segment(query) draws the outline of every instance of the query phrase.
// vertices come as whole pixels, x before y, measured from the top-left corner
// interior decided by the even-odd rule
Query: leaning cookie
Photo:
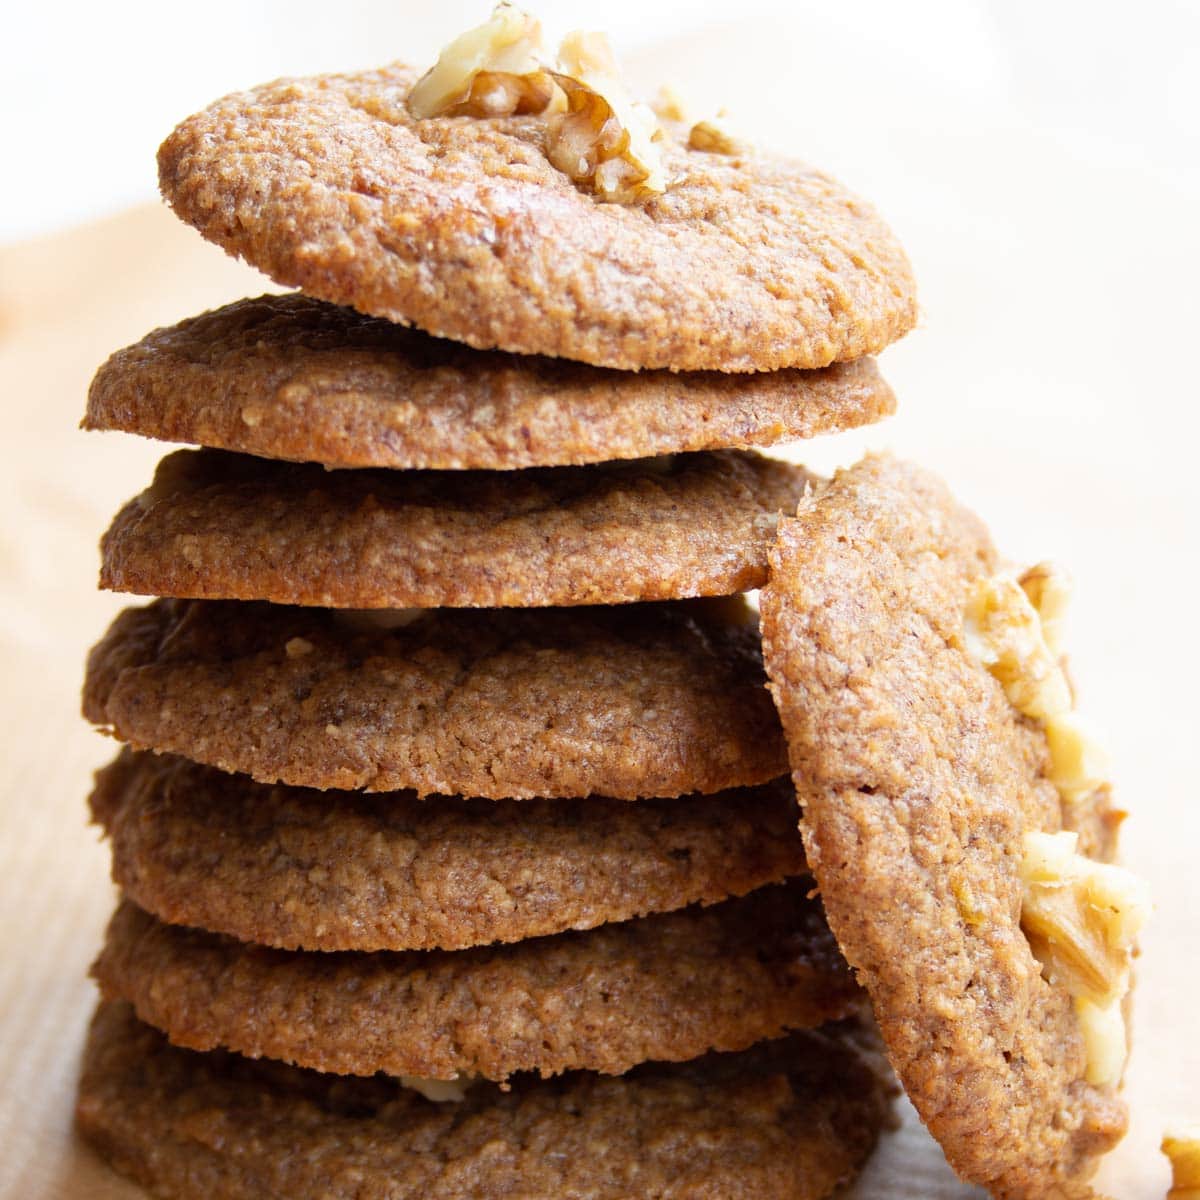
[[[877,352],[913,327],[916,311],[912,271],[895,237],[872,209],[829,177],[801,163],[740,147],[692,149],[686,132],[667,127],[652,151],[661,155],[665,190],[630,203],[607,203],[554,165],[553,124],[546,114],[525,116],[413,115],[407,101],[420,73],[397,63],[377,71],[281,81],[226,97],[178,126],[158,151],[160,187],[175,212],[207,238],[282,282],[321,298],[478,347],[557,356],[613,368],[739,371],[815,368]]]
[[[741,599],[573,609],[437,610],[386,615],[409,622],[394,628],[328,610],[236,602],[161,601],[122,613],[90,655],[84,689],[84,714],[136,748],[166,751],[264,781],[311,787],[467,795],[494,799],[600,795],[623,799],[677,795],[765,783],[786,771],[786,753],[763,675],[757,629]]]
[[[506,945],[447,952],[308,953],[271,950],[200,931],[162,924],[126,900],[117,910],[93,973],[105,998],[131,1001],[141,1019],[165,1032],[173,1043],[200,1051],[221,1047],[334,1073],[368,1075],[378,1071],[444,1080],[470,1074],[501,1081],[522,1070],[548,1075],[579,1068],[617,1075],[644,1061],[685,1061],[713,1050],[739,1050],[794,1029],[815,1027],[853,1012],[861,998],[815,901],[807,899],[810,880],[759,890],[742,899]]]
[[[384,1194],[391,1200],[460,1200],[464,1196],[590,1197],[594,1200],[627,1200],[629,1196],[719,1197],[723,1200],[819,1200],[855,1176],[875,1142],[888,1113],[888,1083],[845,1026],[804,1033],[738,1055],[713,1055],[690,1064],[645,1066],[620,1079],[579,1073],[548,1081],[521,1079],[508,1091],[476,1083],[459,1102],[435,1103],[392,1078],[345,1079],[219,1052],[199,1054],[171,1047],[160,1034],[136,1021],[127,1005],[101,1005],[91,1025],[79,1091],[77,1122],[82,1133],[116,1169],[170,1200],[259,1200],[265,1189],[293,1200],[356,1200]]]
[[[759,587],[766,579],[767,554],[780,511],[792,511],[812,478],[802,468],[747,452],[726,451],[585,467],[513,472],[324,471],[320,466],[287,464],[211,450],[177,452],[161,462],[152,485],[123,508],[102,540],[102,587],[156,596],[255,600],[341,608],[486,607],[607,604],[731,594]]]
[[[615,372],[558,359],[476,351],[299,294],[247,299],[154,332],[115,354],[98,370],[89,390],[84,427],[340,467],[427,469],[499,469],[586,464],[700,450],[764,446],[854,428],[880,420],[895,411],[894,395],[870,358],[811,371],[789,370],[733,376],[710,372]]]
[[[404,793],[321,792],[268,786],[167,755],[135,754],[127,749],[96,777],[91,810],[112,841],[113,877],[126,895],[161,920],[287,949],[354,950],[459,949],[498,941],[510,942],[728,899],[805,872],[794,790],[786,778],[757,788],[634,803],[607,799],[495,801],[440,796],[423,801]]]
[[[766,659],[789,744],[808,857],[840,946],[870,993],[889,1054],[914,1104],[959,1175],[1005,1198],[1087,1197],[1096,1160],[1124,1134],[1127,1110],[1116,1094],[1124,1062],[1123,1002],[1127,997],[1132,939],[1145,907],[1133,878],[1101,861],[1111,854],[1117,822],[1104,781],[1088,774],[1092,762],[1057,655],[1063,590],[1050,572],[1004,573],[984,527],[925,472],[890,459],[871,458],[838,476],[784,521],[761,606]]]

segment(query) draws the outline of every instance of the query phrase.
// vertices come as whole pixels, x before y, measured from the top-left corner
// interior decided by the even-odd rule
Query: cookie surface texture
[[[316,461],[330,466],[420,469],[500,469],[583,464],[699,450],[764,446],[867,425],[893,413],[896,399],[870,357],[811,371],[789,370],[749,375],[671,371],[615,372],[558,359],[477,351],[296,294],[247,299],[153,332],[138,343],[115,353],[99,370],[89,390],[85,426],[296,461]]]
[[[805,898],[812,882],[762,889],[738,900],[507,945],[450,952],[339,954],[274,951],[158,922],[127,901],[116,912],[93,972],[106,998],[132,1001],[141,1019],[163,1030],[175,1044],[202,1051],[220,1047],[340,1074],[390,1073],[451,1080],[461,1073],[499,1080],[525,1070],[549,1075],[579,1067],[617,1075],[644,1061],[684,1061],[715,1050],[743,1050],[761,1040],[845,1017],[861,999],[815,902]]]
[[[551,355],[614,368],[743,371],[818,367],[876,352],[911,328],[916,316],[912,273],[900,245],[873,210],[830,178],[800,163],[762,153],[717,154],[688,150],[668,134],[663,154],[669,185],[665,193],[635,206],[598,202],[550,164],[545,151],[547,124],[543,117],[412,119],[404,102],[419,73],[398,64],[374,72],[281,81],[226,97],[178,126],[159,150],[159,185],[177,215],[229,252],[305,293],[481,348]]]
[[[84,691],[84,715],[136,747],[169,752],[267,782],[321,788],[414,791],[495,799],[600,795],[623,799],[708,792],[768,782],[786,772],[786,752],[762,671],[758,633],[742,601],[693,600],[668,604],[544,610],[430,610],[398,629],[364,628],[328,610],[216,601],[161,601],[120,614],[89,658]]]
[[[590,467],[513,472],[324,471],[320,466],[287,464],[211,450],[177,452],[160,463],[152,486],[124,506],[102,541],[101,586],[144,595],[245,600],[341,608],[490,607],[607,604],[733,594],[761,586],[779,512],[793,511],[811,478],[802,468],[752,453],[731,451]]]
[[[491,801],[438,796],[422,802],[409,793],[360,794],[271,787],[172,757],[126,751],[98,774],[91,800],[93,816],[111,838],[114,880],[138,905],[167,923],[193,926],[284,949],[351,950],[457,949],[498,941],[511,942],[730,898],[805,872],[794,790],[786,778],[757,788],[632,803],[610,799]]]
[[[76,1117],[82,1133],[114,1167],[169,1200],[259,1200],[265,1193],[300,1200],[361,1200],[365,1195],[401,1200],[459,1200],[464,1196],[562,1197],[569,1200],[624,1200],[631,1195],[686,1200],[819,1200],[856,1174],[875,1142],[888,1108],[886,1085],[840,1029],[798,1035],[743,1054],[711,1056],[693,1064],[645,1067],[619,1079],[576,1073],[550,1081],[517,1081],[509,1092],[477,1084],[459,1104],[436,1104],[388,1079],[343,1079],[217,1052],[202,1055],[170,1047],[158,1033],[137,1022],[126,1005],[105,1005],[95,1015],[86,1051]]]
[[[1019,924],[1022,894],[1018,871],[1024,832],[1060,829],[1064,811],[1049,779],[1046,735],[1012,706],[1000,685],[963,646],[964,611],[973,582],[998,570],[997,557],[985,528],[932,475],[892,459],[868,458],[801,503],[797,517],[784,521],[762,605],[765,655],[791,752],[807,853],[839,945],[869,992],[891,1060],[919,1113],[960,1175],[1004,1198],[1087,1197],[1094,1163],[1125,1131],[1126,1109],[1113,1090],[1085,1082],[1086,1048],[1066,989],[1046,981]]]

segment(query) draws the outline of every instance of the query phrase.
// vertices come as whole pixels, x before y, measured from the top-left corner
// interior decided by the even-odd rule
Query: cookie
[[[564,360],[476,351],[294,293],[241,301],[153,333],[113,355],[96,374],[89,391],[84,428],[127,431],[149,437],[332,466],[419,469],[500,469],[583,464],[699,450],[764,446],[867,425],[893,413],[896,400],[870,357],[818,370],[732,376],[709,372],[612,372]]]
[[[92,970],[105,998],[131,1001],[141,1019],[164,1031],[174,1044],[201,1051],[221,1047],[339,1074],[392,1074],[444,1079],[473,1074],[500,1081],[521,1070],[550,1075],[579,1068],[617,1075],[644,1061],[684,1061],[714,1050],[738,1050],[796,1028],[811,1028],[850,1014],[860,997],[815,901],[806,898],[812,883],[802,881],[758,890],[741,899],[512,944],[455,951],[310,953],[266,949],[214,934],[163,924],[124,900],[110,924],[104,949]]]
[[[343,608],[486,607],[604,604],[731,594],[759,587],[766,579],[766,558],[780,510],[793,511],[811,478],[802,468],[747,452],[727,451],[586,467],[497,473],[465,472],[324,471],[320,466],[287,464],[211,450],[177,452],[161,462],[151,487],[124,506],[102,541],[101,587],[147,595],[249,600]]]
[[[329,611],[237,602],[163,601],[122,612],[89,657],[84,693],[84,716],[140,749],[166,751],[267,782],[309,787],[453,794],[493,799],[600,795],[623,799],[713,791],[768,782],[787,771],[786,750],[763,676],[758,634],[742,601],[692,600],[667,604],[544,610],[429,610],[402,627],[383,629]]]
[[[972,588],[1000,566],[986,529],[929,474],[888,458],[869,458],[802,502],[796,518],[783,521],[762,606],[765,654],[791,752],[808,856],[838,941],[872,999],[889,1055],[916,1107],[958,1173],[1000,1197],[1085,1197],[1094,1160],[1123,1134],[1127,1113],[1114,1088],[1089,1085],[1080,1023],[1065,987],[1045,979],[1020,923],[1022,884],[1019,875],[1024,833],[1059,829],[1067,812],[1048,776],[1047,738],[1039,724],[1017,712],[1000,684],[969,651],[963,617]],[[1102,812],[1085,820],[1103,826]]]
[[[609,799],[493,801],[441,797],[423,802],[406,793],[370,795],[270,787],[172,757],[125,751],[98,775],[90,803],[94,819],[104,827],[112,843],[114,881],[141,907],[170,924],[189,925],[280,948],[316,950],[452,949],[542,936],[725,899],[805,872],[794,791],[788,779],[757,788],[633,804]]]
[[[476,347],[557,356],[612,368],[738,371],[815,368],[877,352],[913,327],[917,314],[910,265],[893,235],[874,211],[832,179],[799,162],[751,151],[726,154],[690,150],[668,131],[662,149],[669,185],[665,193],[635,205],[606,203],[579,189],[546,158],[544,117],[413,119],[404,102],[419,73],[398,63],[373,72],[284,80],[226,97],[181,124],[159,148],[159,186],[175,213],[209,239],[287,286]]]
[[[508,1093],[488,1084],[475,1084],[460,1103],[437,1104],[387,1078],[345,1079],[216,1052],[202,1055],[172,1047],[157,1032],[137,1022],[126,1005],[103,1005],[94,1018],[86,1049],[76,1116],[81,1132],[115,1168],[169,1200],[258,1200],[266,1194],[309,1200],[460,1200],[465,1196],[552,1197],[624,1200],[633,1195],[673,1200],[818,1200],[854,1176],[873,1146],[888,1111],[887,1084],[843,1027],[799,1034],[741,1054],[710,1056],[693,1064],[645,1066],[620,1079],[577,1073],[551,1081],[519,1080]]]

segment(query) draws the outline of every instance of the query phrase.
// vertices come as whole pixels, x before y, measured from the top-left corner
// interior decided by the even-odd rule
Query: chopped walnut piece
[[[980,581],[968,601],[963,638],[968,649],[1003,685],[1011,703],[1025,715],[1041,720],[1069,711],[1072,705],[1070,689],[1057,657],[1047,643],[1038,611],[1015,576],[1000,574]]]
[[[1023,887],[1021,924],[1033,952],[1049,981],[1065,988],[1074,1000],[1087,1053],[1087,1081],[1098,1086],[1117,1083],[1126,1058],[1125,1029],[1121,1005],[1131,983],[1131,964],[1136,937],[1151,910],[1146,885],[1127,870],[1088,859],[1077,852],[1077,833],[1026,833],[1019,871]]]
[[[651,109],[633,100],[621,80],[612,50],[604,34],[575,32],[565,37],[559,52],[559,71],[553,75],[567,97],[567,112],[551,121],[546,152],[552,163],[578,184],[587,184],[604,200],[627,202],[665,191],[665,180],[660,151],[654,142],[659,127]]]
[[[687,143],[689,149],[713,154],[731,155],[742,153],[746,147],[728,128],[720,117],[698,122],[691,127]]]
[[[416,83],[407,99],[409,111],[419,119],[442,115],[496,116],[546,111],[558,92],[541,62],[542,32],[539,21],[506,2],[498,3],[489,20],[459,37],[444,49],[435,65]]]
[[[398,1078],[402,1086],[417,1092],[434,1103],[458,1103],[465,1099],[467,1092],[475,1081],[475,1076],[460,1075],[450,1080],[444,1080],[402,1075]]]
[[[1027,569],[1019,578],[1020,584],[1040,618],[1043,635],[1051,652],[1057,656],[1062,653],[1062,634],[1072,590],[1071,577],[1057,564],[1044,562]]]
[[[688,107],[684,99],[672,86],[664,84],[660,86],[657,95],[651,103],[651,107],[656,116],[661,120],[682,123],[688,121]]]
[[[632,99],[622,81],[611,49],[603,33],[570,33],[560,46],[557,69],[545,66],[540,23],[511,4],[503,1],[484,24],[460,36],[444,50],[433,68],[417,82],[406,100],[409,110],[418,120],[436,116],[498,117],[519,114],[551,114],[545,150],[550,161],[576,183],[591,188],[602,200],[632,202],[665,191],[665,177],[656,140],[661,134],[653,111]]]
[[[423,608],[386,608],[384,609],[341,609],[333,610],[333,620],[336,625],[353,632],[384,632],[403,627],[413,623],[430,610]]]
[[[1162,1140],[1161,1149],[1170,1161],[1172,1170],[1172,1188],[1167,1194],[1167,1200],[1200,1200],[1200,1125],[1167,1131]]]
[[[1065,799],[1076,799],[1094,791],[1106,783],[1111,773],[1109,755],[1087,721],[1078,714],[1072,711],[1045,718],[1044,726],[1050,751],[1050,780]]]

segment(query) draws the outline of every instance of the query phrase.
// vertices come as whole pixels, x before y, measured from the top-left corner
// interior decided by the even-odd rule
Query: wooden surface
[[[1200,934],[1200,807],[1193,784],[1199,671],[1195,524],[1200,511],[1195,455],[1197,391],[1189,349],[1195,338],[1198,188],[1194,173],[1164,173],[1155,163],[1120,163],[1026,124],[1017,111],[954,110],[945,90],[901,64],[872,85],[907,97],[905,126],[862,129],[854,147],[827,138],[819,120],[794,111],[788,73],[751,32],[736,29],[683,39],[672,49],[670,77],[713,89],[708,64],[726,55],[720,91],[748,98],[736,107],[742,126],[833,169],[880,203],[908,245],[922,285],[923,327],[882,359],[901,400],[901,415],[881,428],[805,447],[804,460],[821,469],[886,445],[935,467],[989,520],[1002,546],[1017,559],[1059,558],[1076,574],[1077,600],[1069,640],[1084,710],[1110,732],[1121,799],[1133,815],[1126,828],[1125,859],[1150,879],[1158,903],[1140,968],[1135,1053],[1128,1083],[1135,1115],[1130,1137],[1102,1171],[1101,1182],[1116,1198],[1161,1197],[1167,1174],[1156,1148],[1164,1123],[1200,1118]],[[26,1199],[138,1196],[77,1145],[69,1129],[77,1054],[93,993],[84,976],[112,902],[105,849],[83,819],[89,774],[112,750],[76,716],[82,657],[121,601],[95,593],[96,539],[118,504],[144,485],[164,447],[117,435],[84,435],[76,430],[90,373],[106,354],[157,325],[267,287],[261,278],[226,259],[155,207],[39,242],[0,250],[0,387],[8,423],[0,473],[0,740],[5,768],[0,827],[0,1196]],[[888,1140],[854,1196],[948,1198],[974,1194],[954,1183],[934,1147],[911,1122]],[[655,77],[657,59],[633,64],[643,78]]]

